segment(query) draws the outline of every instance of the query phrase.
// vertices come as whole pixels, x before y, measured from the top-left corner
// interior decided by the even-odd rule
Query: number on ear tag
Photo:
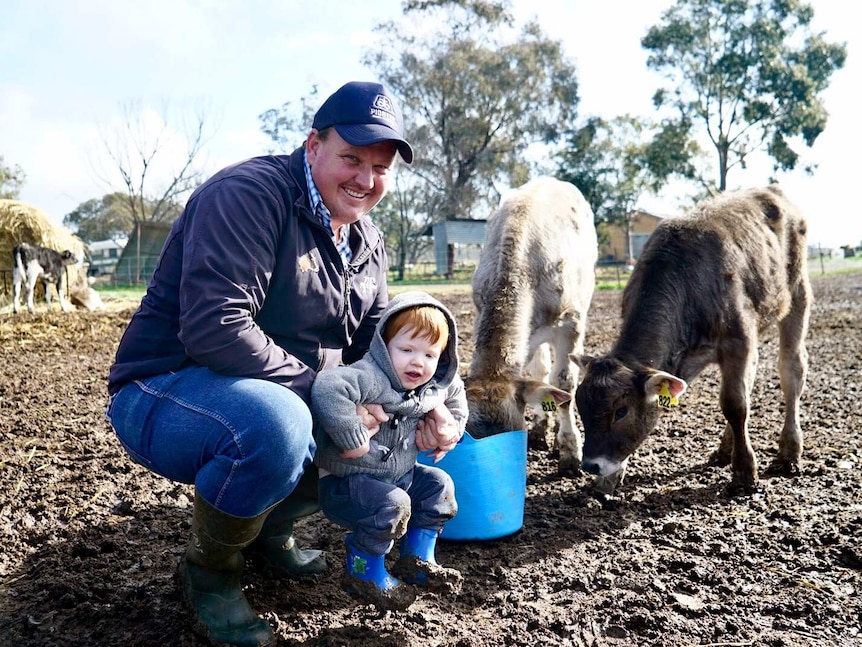
[[[542,410],[545,412],[555,413],[557,410],[556,402],[551,395],[546,395],[542,400]]]
[[[659,408],[668,409],[679,404],[678,398],[671,394],[667,381],[662,381],[661,383],[657,401]]]

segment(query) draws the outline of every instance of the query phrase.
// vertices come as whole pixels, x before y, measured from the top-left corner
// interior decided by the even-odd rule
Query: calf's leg
[[[553,341],[553,364],[551,370],[551,384],[568,393],[574,395],[579,370],[577,365],[570,358],[571,354],[583,354],[583,334],[574,323],[558,330]],[[557,423],[556,446],[559,451],[558,472],[562,474],[580,474],[583,449],[583,442],[580,431],[575,423],[573,402],[571,401],[560,406],[557,412]]]
[[[22,285],[24,281],[24,277],[15,269],[13,272],[13,312],[17,314],[19,310],[19,306],[21,290]]]
[[[35,312],[34,297],[35,286],[39,278],[38,273],[33,271],[29,266],[27,269],[27,280],[25,288],[26,300],[27,309],[31,314]]]
[[[71,310],[71,305],[66,298],[67,285],[66,268],[63,268],[56,284],[59,302],[62,311],[67,312]]]
[[[530,448],[546,452],[549,448],[547,437],[548,432],[554,429],[555,415],[553,411],[545,411],[540,408],[533,407],[534,415],[533,421],[528,431],[528,443]],[[525,369],[525,375],[532,379],[544,382],[549,382],[551,362],[550,349],[547,343],[541,343],[533,350]]]
[[[801,396],[804,389],[808,366],[808,356],[805,344],[809,316],[810,296],[807,286],[800,286],[789,313],[779,324],[779,376],[785,404],[785,414],[783,427],[779,440],[778,454],[766,470],[769,474],[798,475],[803,445],[803,435],[801,430],[799,409]]]
[[[757,366],[757,338],[752,330],[748,334],[725,345],[720,354],[719,361],[722,376],[720,395],[721,407],[732,433],[733,449],[731,462],[732,470],[732,478],[729,490],[731,495],[755,493],[757,489],[757,461],[748,435],[748,418],[750,410],[750,398]]]
[[[47,305],[47,311],[50,312],[52,311],[52,296],[51,292],[52,284],[47,281],[48,280],[43,280],[42,283],[46,305]]]

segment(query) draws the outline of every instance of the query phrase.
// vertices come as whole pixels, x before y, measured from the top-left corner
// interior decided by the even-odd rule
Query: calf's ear
[[[555,410],[555,407],[570,401],[572,397],[571,393],[555,387],[546,383],[532,380],[524,380],[521,389],[524,402],[536,408],[544,410]],[[549,403],[553,403],[553,408],[548,407]]]
[[[687,388],[687,383],[682,379],[664,371],[654,371],[645,383],[645,393],[648,400],[653,400],[657,398],[662,388],[662,383],[667,383],[667,387],[670,394],[675,399],[682,395]]]
[[[593,357],[586,355],[578,355],[573,353],[569,355],[569,359],[577,365],[582,371],[586,371],[587,367],[594,359]]]

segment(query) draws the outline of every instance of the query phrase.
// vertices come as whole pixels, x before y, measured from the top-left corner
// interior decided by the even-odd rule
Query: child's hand
[[[348,450],[343,450],[340,454],[341,458],[348,459],[353,459],[358,458],[367,454],[370,450],[370,443],[366,441],[362,446]]]
[[[368,431],[369,440],[359,447],[348,450],[345,450],[340,453],[341,458],[350,459],[358,458],[367,454],[370,450],[370,438],[377,434],[380,428],[380,423],[387,421],[389,417],[384,411],[381,405],[376,403],[356,405],[356,413],[361,419],[361,423]]]
[[[429,455],[434,457],[434,462],[437,462],[458,443],[460,435],[457,423],[447,407],[441,405],[427,414],[424,419],[420,420],[417,426],[416,440],[417,448],[421,451],[432,451]]]
[[[370,450],[370,439],[379,432],[379,426],[377,426],[373,429],[368,429],[368,438],[362,446],[340,452],[341,458],[350,459],[358,458],[367,454]]]

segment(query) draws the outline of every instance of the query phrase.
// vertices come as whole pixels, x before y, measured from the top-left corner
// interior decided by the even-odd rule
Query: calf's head
[[[683,393],[687,387],[686,382],[670,373],[642,367],[631,368],[614,357],[592,358],[575,358],[585,374],[576,391],[576,405],[585,429],[582,467],[585,471],[601,476],[609,476],[624,468],[628,458],[655,428],[661,405],[666,405]]]
[[[492,377],[468,377],[464,380],[469,413],[465,429],[473,438],[481,438],[498,433],[514,430],[522,430],[526,428],[525,407],[529,404],[539,410],[557,407],[571,400],[571,394],[540,381],[517,377],[496,376]]]

